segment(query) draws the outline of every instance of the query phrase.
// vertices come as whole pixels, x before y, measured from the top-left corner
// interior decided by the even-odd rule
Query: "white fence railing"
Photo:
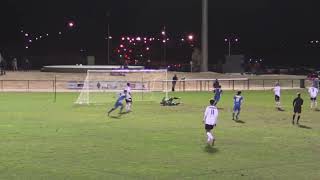
[[[63,92],[75,92],[80,91],[83,85],[83,81],[76,81],[72,80],[68,81],[64,80],[0,80],[0,91],[7,92],[56,92],[54,91]],[[305,83],[309,80],[301,79],[249,79],[242,78],[238,79],[219,79],[220,84],[224,90],[267,90],[273,88],[276,82],[279,82],[283,89],[296,89],[303,88],[308,85]],[[185,80],[180,80],[176,82],[175,90],[180,92],[189,91],[211,91],[213,88],[214,79],[187,79]],[[143,82],[148,90],[161,91],[165,91],[165,89],[171,90],[172,84],[172,80],[166,81],[145,81]],[[142,81],[135,81],[140,83]]]

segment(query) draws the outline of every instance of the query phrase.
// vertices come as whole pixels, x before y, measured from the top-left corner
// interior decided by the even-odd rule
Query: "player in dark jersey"
[[[294,109],[294,113],[292,121],[293,126],[295,123],[295,119],[296,115],[298,115],[297,119],[297,123],[299,126],[300,115],[302,111],[303,99],[302,100],[301,95],[302,94],[298,93],[296,98],[294,99],[293,104]]]

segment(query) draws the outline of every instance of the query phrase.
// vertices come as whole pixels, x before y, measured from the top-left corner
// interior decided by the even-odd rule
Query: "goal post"
[[[164,97],[168,98],[168,73],[166,69],[158,70],[138,70],[120,69],[115,70],[88,70],[87,75],[84,81],[83,86],[77,99],[75,104],[103,104],[114,101],[119,93],[123,91],[127,87],[127,83],[131,83],[130,84],[132,95],[134,101],[151,101],[156,100],[160,101],[160,98]]]

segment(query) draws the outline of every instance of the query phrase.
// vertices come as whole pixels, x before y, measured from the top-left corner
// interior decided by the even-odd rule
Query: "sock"
[[[233,115],[233,119],[234,119],[235,113],[233,113],[232,117]]]
[[[297,119],[297,123],[298,123],[300,119],[300,114]]]
[[[311,102],[311,110],[313,108],[313,104],[315,103]]]
[[[108,111],[108,115],[109,114],[116,109],[112,108],[112,109]]]
[[[213,135],[209,132],[207,132],[208,140],[209,141],[210,141],[214,139]]]
[[[317,102],[314,103],[315,108],[317,108]]]
[[[240,112],[238,112],[236,116],[236,118],[239,118]]]
[[[215,138],[213,134],[211,134],[212,138],[212,140],[215,140]]]
[[[211,140],[210,132],[207,132],[207,142],[209,143]]]
[[[293,122],[295,119],[295,115],[293,115],[293,120],[292,118]]]

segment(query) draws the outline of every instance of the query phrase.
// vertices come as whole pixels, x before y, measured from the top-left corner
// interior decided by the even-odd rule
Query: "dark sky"
[[[184,33],[193,32],[199,37],[201,28],[201,0],[195,0],[87,0],[66,0],[62,1],[28,0],[2,0],[0,8],[0,47],[9,52],[18,52],[20,47],[24,47],[24,42],[20,32],[21,28],[33,34],[41,32],[55,33],[59,31],[66,32],[65,42],[60,45],[55,39],[33,48],[33,55],[40,55],[44,51],[48,53],[51,49],[58,49],[58,46],[65,50],[64,46],[72,47],[70,51],[83,47],[93,54],[104,54],[106,25],[110,21],[112,35],[117,39],[124,34],[154,34],[159,33],[164,24],[172,37],[179,36]],[[303,63],[312,64],[320,56],[320,52],[317,47],[311,46],[308,42],[312,40],[320,39],[320,26],[319,19],[320,15],[319,4],[316,0],[295,1],[283,0],[231,0],[217,1],[209,0],[209,39],[210,61],[216,61],[226,53],[226,46],[223,39],[227,36],[240,37],[240,43],[233,48],[234,53],[242,53],[249,57],[265,58],[272,62],[281,59],[284,63],[305,57],[309,59]],[[78,26],[70,32],[65,25],[70,20],[74,20]],[[107,18],[106,12],[110,12],[111,18]]]

